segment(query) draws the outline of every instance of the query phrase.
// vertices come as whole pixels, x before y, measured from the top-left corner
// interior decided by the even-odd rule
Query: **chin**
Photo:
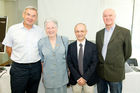
[[[27,25],[32,26],[34,24],[32,23],[27,23]]]
[[[113,24],[106,24],[106,26],[111,26]]]
[[[54,37],[54,35],[47,35],[50,37]]]
[[[84,39],[81,38],[77,40],[81,41]]]

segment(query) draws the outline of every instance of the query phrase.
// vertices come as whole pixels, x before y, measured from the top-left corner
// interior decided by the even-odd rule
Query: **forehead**
[[[25,13],[35,14],[33,15],[37,14],[37,11],[32,9],[27,9],[26,8]]]
[[[108,10],[104,10],[103,15],[115,15],[115,11],[111,9],[106,9]]]
[[[57,25],[53,22],[51,21],[49,22],[47,22],[46,25],[48,27],[53,26],[53,27]]]
[[[78,24],[77,26],[76,24],[75,30],[85,30],[86,28],[86,26],[82,24]]]

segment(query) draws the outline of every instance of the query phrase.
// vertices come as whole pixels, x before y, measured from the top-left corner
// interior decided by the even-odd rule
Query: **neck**
[[[81,44],[85,39],[81,40],[78,40]]]
[[[52,36],[54,37],[49,37],[49,38],[51,41],[56,40],[56,36]]]
[[[109,31],[113,26],[114,24],[110,25],[106,25],[106,29]]]
[[[28,30],[32,28],[33,25],[28,25],[24,23],[23,22],[24,27],[28,29]]]

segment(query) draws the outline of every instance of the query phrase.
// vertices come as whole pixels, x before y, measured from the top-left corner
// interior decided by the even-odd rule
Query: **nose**
[[[33,18],[30,14],[29,18],[32,19]]]

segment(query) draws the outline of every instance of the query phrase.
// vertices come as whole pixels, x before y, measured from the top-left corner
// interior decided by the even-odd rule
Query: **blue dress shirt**
[[[104,37],[104,41],[102,51],[102,55],[105,61],[107,50],[107,48],[110,40],[115,27],[115,25],[108,31],[109,30],[105,29]]]
[[[44,35],[44,33],[42,29],[36,25],[32,25],[34,26],[29,30],[24,27],[23,23],[19,23],[14,25],[9,28],[5,38],[4,39],[2,43],[3,44],[6,46],[11,47],[12,47],[11,59],[16,62],[19,63],[31,63],[36,62],[42,58],[39,56],[38,47],[38,42]]]

